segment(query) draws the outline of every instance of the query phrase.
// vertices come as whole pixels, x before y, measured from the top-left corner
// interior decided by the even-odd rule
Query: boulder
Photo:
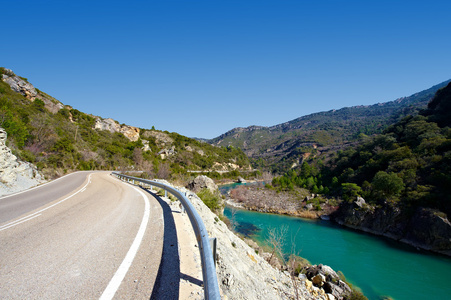
[[[326,277],[322,274],[318,274],[312,278],[312,281],[314,285],[318,287],[322,287],[326,281]]]
[[[330,282],[326,282],[323,287],[324,291],[328,294],[330,294],[334,296],[334,297],[338,299],[342,299],[344,294],[344,290],[340,287]]]
[[[343,291],[346,294],[350,294],[352,291],[348,284],[341,280],[339,280],[338,283],[338,287],[340,287]]]
[[[298,276],[298,279],[301,281],[306,281],[307,280],[307,276],[304,274],[300,273]]]
[[[96,121],[94,128],[96,129],[103,130],[107,130],[111,132],[112,133],[119,132],[121,128],[119,124],[114,120],[110,118],[105,119],[97,118]]]
[[[139,138],[139,132],[140,132],[139,128],[127,125],[123,125],[120,129],[120,132],[131,141],[134,142],[138,140]]]
[[[326,294],[327,298],[327,300],[335,300],[336,299],[334,295],[332,294]]]
[[[149,142],[150,141],[146,140],[143,139],[142,141],[143,145],[142,149],[144,152],[147,151],[151,151],[151,146],[150,148]]]
[[[216,192],[218,189],[217,185],[216,185],[212,179],[204,175],[200,175],[190,182],[186,187],[187,188],[196,193],[206,188],[210,190],[212,192]]]
[[[246,180],[240,176],[239,176],[237,180],[238,183],[246,183]]]
[[[175,147],[176,146],[173,146],[169,149],[164,149],[158,152],[157,155],[160,155],[161,159],[165,159],[165,158],[176,154]]]
[[[359,197],[356,198],[358,199],[354,202],[358,207],[363,208],[366,203],[364,199],[365,198]]]
[[[326,276],[328,282],[329,281],[335,281],[339,280],[339,277],[337,273],[329,266],[320,264],[319,266],[318,264],[319,272],[320,273]]]

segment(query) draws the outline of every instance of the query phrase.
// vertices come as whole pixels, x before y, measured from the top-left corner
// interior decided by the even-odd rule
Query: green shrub
[[[218,193],[214,193],[207,189],[204,189],[197,193],[197,194],[202,201],[210,208],[210,210],[214,211],[219,209],[221,205],[221,199],[219,194]]]

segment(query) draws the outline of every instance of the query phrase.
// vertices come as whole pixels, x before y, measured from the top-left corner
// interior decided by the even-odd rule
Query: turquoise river
[[[436,255],[425,251],[420,251],[414,248],[388,239],[346,229],[329,221],[313,220],[277,215],[238,210],[235,214],[234,219],[238,223],[237,231],[252,238],[261,244],[265,243],[270,228],[279,228],[286,224],[287,232],[284,247],[285,254],[293,250],[299,255],[307,259],[313,264],[325,264],[331,266],[334,270],[343,272],[347,280],[360,288],[369,299],[382,299],[385,295],[397,300],[408,299],[451,299],[451,259],[440,255]],[[230,208],[226,207],[225,215],[230,218],[231,214]]]

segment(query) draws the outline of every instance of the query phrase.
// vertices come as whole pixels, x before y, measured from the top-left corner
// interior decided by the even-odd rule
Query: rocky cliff
[[[16,192],[35,186],[44,181],[43,177],[37,170],[35,166],[29,163],[20,161],[13,155],[11,151],[6,145],[7,132],[2,128],[0,128],[0,196]]]
[[[65,107],[62,103],[52,97],[37,89],[24,78],[17,76],[11,69],[3,69],[3,73],[1,76],[1,80],[8,84],[13,91],[21,94],[34,103],[37,99],[42,100],[46,109],[54,114]],[[101,130],[107,130],[113,133],[116,132],[120,132],[131,141],[137,141],[139,138],[140,129],[135,127],[127,125],[121,125],[111,118],[103,119],[97,116],[94,128]]]
[[[388,237],[411,245],[419,248],[451,256],[451,223],[444,214],[432,209],[420,207],[410,214],[403,212],[401,208],[395,205],[386,203],[384,206],[374,206],[366,204],[364,201],[356,201],[352,203],[343,203],[338,210],[332,217],[338,223],[345,226],[374,234]]]
[[[12,90],[23,95],[32,102],[38,99],[44,102],[44,107],[54,114],[65,106],[57,100],[50,96],[38,90],[30,83],[24,78],[17,76],[13,71],[5,68],[1,79],[10,86]]]
[[[95,123],[94,128],[100,130],[106,130],[111,132],[112,133],[119,132],[121,133],[131,141],[135,141],[139,140],[140,132],[139,128],[127,125],[121,125],[117,123],[118,122],[110,118],[104,119],[97,117]]]

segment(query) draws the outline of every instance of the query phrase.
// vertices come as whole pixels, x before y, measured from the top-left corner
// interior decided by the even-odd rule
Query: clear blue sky
[[[236,0],[84,1],[67,1],[17,0],[1,1],[2,23],[0,52],[1,66],[11,69],[19,75],[25,77],[38,88],[64,103],[82,111],[138,127],[174,131],[190,137],[213,138],[233,128],[254,125],[270,126],[312,113],[350,106],[390,101],[425,89],[451,78],[451,1],[330,1]]]

